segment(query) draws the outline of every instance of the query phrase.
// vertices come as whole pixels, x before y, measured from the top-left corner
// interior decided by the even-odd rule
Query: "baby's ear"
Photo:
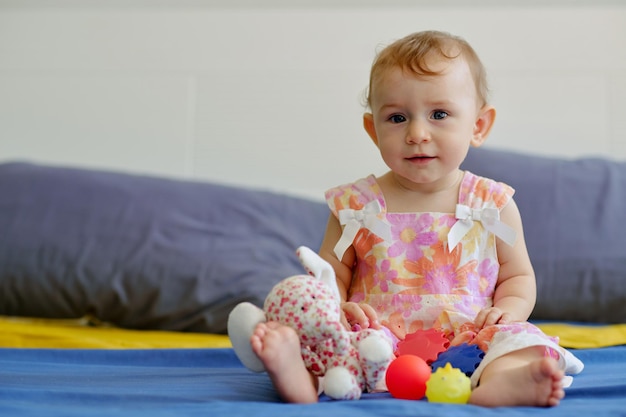
[[[481,146],[487,138],[495,121],[496,111],[494,107],[489,105],[486,105],[480,109],[476,119],[471,145],[475,147]]]
[[[378,141],[376,132],[375,127],[373,115],[372,113],[364,113],[363,118],[363,126],[366,131],[376,146],[378,146]]]

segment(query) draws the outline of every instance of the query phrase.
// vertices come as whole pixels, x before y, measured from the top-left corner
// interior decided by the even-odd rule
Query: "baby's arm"
[[[356,325],[363,329],[372,327],[379,328],[376,312],[371,306],[363,303],[346,302],[353,275],[353,268],[356,258],[354,247],[350,246],[346,251],[342,260],[338,259],[334,252],[334,247],[341,237],[342,229],[340,224],[336,217],[331,214],[328,220],[326,231],[320,250],[320,256],[329,263],[335,271],[337,284],[341,298],[342,316],[342,323],[350,330]]]
[[[501,220],[506,224],[514,228],[517,233],[517,239],[513,247],[497,238],[497,253],[500,264],[500,269],[495,291],[493,307],[482,310],[476,318],[475,323],[479,328],[494,324],[503,324],[516,321],[526,321],[533,310],[536,300],[536,283],[533,268],[527,250],[524,238],[522,222],[517,205],[512,199],[501,211]]]

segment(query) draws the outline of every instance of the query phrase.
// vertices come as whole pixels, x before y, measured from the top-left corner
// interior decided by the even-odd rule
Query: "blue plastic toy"
[[[471,376],[482,360],[484,356],[484,352],[476,345],[470,345],[465,343],[455,346],[450,346],[446,351],[442,352],[438,355],[437,360],[431,363],[432,370],[435,371],[439,368],[443,367],[449,362],[453,368],[458,368],[469,377]]]

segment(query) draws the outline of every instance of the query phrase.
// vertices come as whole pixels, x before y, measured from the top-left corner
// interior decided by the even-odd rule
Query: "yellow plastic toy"
[[[470,380],[459,368],[453,368],[449,362],[445,366],[437,369],[430,377],[426,384],[426,396],[429,402],[460,404],[466,404],[471,394],[471,385]]]

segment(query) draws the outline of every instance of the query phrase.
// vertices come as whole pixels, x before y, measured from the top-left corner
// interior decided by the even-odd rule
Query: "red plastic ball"
[[[423,359],[416,355],[406,354],[398,357],[391,362],[387,370],[385,378],[388,390],[394,398],[410,400],[420,400],[425,396],[426,384],[431,375],[431,368]]]

